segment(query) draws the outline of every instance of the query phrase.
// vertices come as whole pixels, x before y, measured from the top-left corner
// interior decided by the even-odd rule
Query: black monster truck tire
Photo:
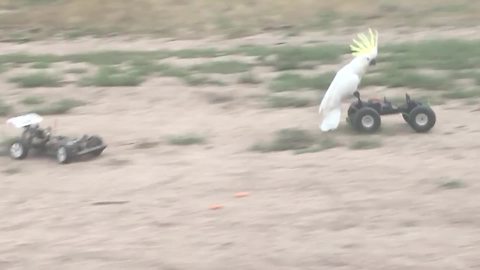
[[[415,108],[410,112],[409,116],[409,120],[408,122],[411,127],[417,132],[421,133],[429,131],[435,124],[436,122],[436,116],[434,112],[430,107],[423,105],[422,105]]]
[[[353,119],[355,114],[358,110],[359,105],[358,102],[353,102],[349,107],[347,113],[347,117],[346,119],[347,123],[348,123],[353,126]]]
[[[372,133],[378,130],[381,124],[381,120],[380,116],[377,111],[369,107],[365,107],[360,109],[353,115],[353,122],[354,128],[358,131],[368,133]]]

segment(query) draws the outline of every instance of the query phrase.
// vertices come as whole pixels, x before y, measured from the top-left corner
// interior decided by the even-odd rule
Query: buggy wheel
[[[405,113],[402,113],[402,116],[406,123],[409,123],[410,119],[409,121],[409,115]]]
[[[356,130],[360,131],[361,132],[372,133],[378,130],[381,124],[381,120],[380,116],[377,111],[369,107],[365,107],[360,109],[355,113],[355,114],[353,118],[353,124]]]
[[[423,105],[422,105],[413,109],[409,115],[409,125],[417,132],[421,133],[429,131],[435,124],[436,122],[436,116],[434,112],[430,107]]]
[[[98,136],[93,136],[89,137],[86,143],[86,148],[91,148],[99,146],[103,144],[103,143],[102,139]],[[92,155],[95,156],[99,156],[103,151],[103,149],[99,149],[92,152]]]
[[[69,148],[65,146],[60,146],[57,150],[56,156],[57,160],[58,163],[62,164],[66,164],[70,162],[71,158],[71,152]]]
[[[14,159],[20,160],[26,158],[27,154],[28,156],[29,149],[27,145],[20,140],[17,140],[10,145],[9,150],[10,157]]]

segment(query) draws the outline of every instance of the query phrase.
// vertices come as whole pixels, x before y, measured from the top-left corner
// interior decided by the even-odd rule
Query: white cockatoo
[[[335,76],[327,90],[319,107],[319,113],[321,117],[321,121],[319,127],[323,133],[337,128],[340,122],[341,116],[341,102],[347,99],[358,94],[357,89],[363,76],[366,72],[369,66],[376,64],[376,59],[378,51],[378,32],[371,29],[369,29],[370,38],[369,38],[363,33],[358,34],[359,40],[353,39],[353,44],[349,45],[355,58],[349,63],[340,69]]]

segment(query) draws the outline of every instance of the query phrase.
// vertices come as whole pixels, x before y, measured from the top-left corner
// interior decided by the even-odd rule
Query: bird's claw
[[[355,98],[356,97],[358,99],[358,103],[361,104],[360,94],[359,91],[355,91],[353,94]]]

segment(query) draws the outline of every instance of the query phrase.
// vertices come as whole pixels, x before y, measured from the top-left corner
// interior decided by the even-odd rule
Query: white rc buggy
[[[40,128],[39,124],[43,119],[39,114],[31,113],[7,119],[7,124],[13,125],[14,127],[23,129],[21,136],[15,139],[9,146],[9,153],[11,158],[18,160],[26,158],[30,150],[36,150],[41,153],[56,157],[58,163],[65,164],[79,157],[87,155],[99,156],[107,146],[103,142],[102,138],[96,135],[84,135],[79,138],[72,138],[58,135],[54,136],[51,132],[51,127],[45,129]]]

